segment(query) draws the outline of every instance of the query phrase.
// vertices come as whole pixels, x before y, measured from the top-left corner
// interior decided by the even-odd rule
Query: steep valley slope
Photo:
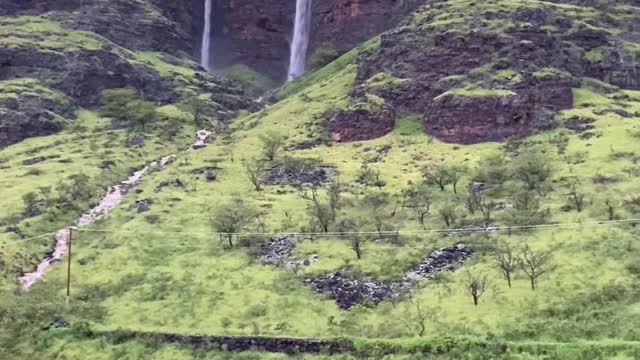
[[[0,0],[0,269],[0,358],[84,359],[89,352],[99,359],[254,359],[417,359],[636,359],[640,351],[640,279],[638,234],[640,137],[640,5],[637,1],[559,0],[425,0],[387,9],[381,1],[349,1],[313,6],[325,16],[314,21],[313,49],[335,34],[337,14],[369,14],[372,25],[361,34],[352,26],[332,61],[253,100],[237,81],[205,72],[192,57],[198,21],[188,16],[197,5],[185,1],[166,6],[156,1],[60,1],[40,8],[34,3]],[[18,291],[18,277],[34,268],[52,247],[52,232],[71,226],[82,213],[99,202],[108,187],[170,153],[177,157],[164,167],[154,167],[126,193],[121,204],[101,220],[74,230],[70,305],[65,305],[67,267],[57,263],[29,292]],[[235,344],[250,336],[265,338],[308,338],[345,341],[345,354],[306,354],[304,346],[269,345],[288,355],[262,352],[266,347]],[[229,27],[246,28],[240,22],[268,24],[246,8],[249,0],[225,3],[241,17]],[[231,59],[277,81],[252,55],[237,53]],[[233,336],[214,346],[179,335]],[[198,129],[212,130],[212,138],[190,150]]]

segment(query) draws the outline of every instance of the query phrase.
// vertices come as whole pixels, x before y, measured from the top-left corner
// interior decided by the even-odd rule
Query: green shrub
[[[339,55],[337,50],[333,44],[329,43],[324,43],[317,47],[309,59],[309,66],[310,70],[314,70],[323,67],[339,57]]]

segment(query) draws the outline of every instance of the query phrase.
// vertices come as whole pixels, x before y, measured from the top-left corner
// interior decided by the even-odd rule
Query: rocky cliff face
[[[289,45],[295,13],[295,0],[285,0],[257,6],[255,0],[219,0],[217,17],[218,29],[214,37],[214,61],[218,67],[236,63],[243,63],[277,80],[282,80],[286,78],[289,55]],[[314,0],[313,4],[312,35],[309,56],[317,47],[329,43],[341,53],[348,51],[362,42],[392,27],[425,0]]]
[[[8,84],[0,100],[0,113],[5,115],[0,125],[5,133],[0,139],[1,147],[31,136],[51,134],[62,129],[70,120],[77,107],[95,107],[104,89],[134,87],[141,97],[154,102],[158,105],[176,103],[190,96],[209,95],[217,114],[227,120],[235,110],[251,108],[251,102],[244,97],[241,89],[233,82],[204,72],[188,55],[192,50],[192,38],[185,26],[165,16],[181,14],[182,8],[158,7],[146,0],[67,0],[52,2],[0,0],[0,48],[0,83]],[[42,91],[28,93],[14,84],[36,84]]]
[[[596,8],[561,5],[549,3],[523,4],[502,2],[498,4],[479,2],[470,7],[460,8],[454,3],[432,1],[417,12],[414,18],[382,36],[380,47],[360,58],[357,85],[353,93],[355,102],[369,94],[377,95],[397,108],[423,115],[425,130],[441,140],[457,143],[471,143],[500,140],[511,137],[523,137],[539,129],[554,127],[554,117],[559,110],[573,107],[573,88],[579,87],[583,78],[594,78],[625,89],[640,89],[640,64],[634,59],[639,54],[637,20],[640,10],[630,2]]]

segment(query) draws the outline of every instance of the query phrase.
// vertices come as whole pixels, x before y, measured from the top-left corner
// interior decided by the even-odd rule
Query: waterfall
[[[312,0],[297,0],[296,5],[296,10],[294,30],[291,46],[290,62],[289,65],[288,76],[289,80],[292,80],[304,73],[311,28],[311,6]]]
[[[211,24],[212,0],[205,0],[204,13],[204,25],[202,37],[201,54],[201,64],[208,72],[210,69],[210,62]]]

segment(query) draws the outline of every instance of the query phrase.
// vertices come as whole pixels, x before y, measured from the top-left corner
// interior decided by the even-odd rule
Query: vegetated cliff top
[[[5,146],[30,136],[50,134],[61,129],[73,120],[73,111],[79,107],[93,107],[97,105],[103,90],[128,87],[134,88],[143,98],[159,105],[173,104],[199,96],[208,96],[211,100],[211,107],[227,120],[234,111],[251,107],[238,85],[226,79],[206,73],[188,54],[191,50],[191,37],[177,23],[163,16],[163,11],[148,1],[104,1],[94,0],[45,3],[8,1],[1,2],[4,16],[0,16],[0,81],[37,80],[40,86],[66,95],[65,115],[55,109],[62,106],[54,101],[40,101],[40,105],[28,107],[24,102],[12,105],[2,104],[2,109],[11,120],[2,122],[2,128],[11,135],[2,137],[0,146]],[[47,113],[54,113],[62,117],[54,120]]]

